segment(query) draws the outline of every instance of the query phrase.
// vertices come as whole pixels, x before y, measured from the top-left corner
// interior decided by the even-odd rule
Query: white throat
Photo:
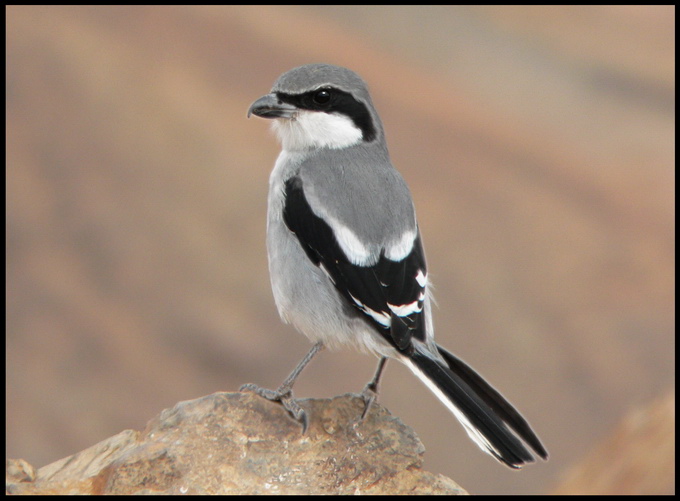
[[[350,118],[340,114],[301,110],[297,112],[294,118],[290,119],[280,118],[273,121],[272,127],[281,142],[283,150],[294,151],[324,148],[340,149],[357,144],[362,140],[363,134]]]

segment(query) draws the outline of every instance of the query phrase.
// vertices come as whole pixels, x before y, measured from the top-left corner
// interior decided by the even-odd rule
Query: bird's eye
[[[327,89],[320,89],[313,94],[313,101],[315,104],[322,105],[328,104],[331,98],[331,92]]]

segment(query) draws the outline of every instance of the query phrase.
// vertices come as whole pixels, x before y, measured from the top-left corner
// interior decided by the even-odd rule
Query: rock
[[[13,458],[6,461],[6,484],[22,482],[33,482],[36,477],[36,472],[35,468],[23,459],[14,460]]]
[[[413,431],[381,406],[375,405],[363,424],[352,426],[362,411],[363,401],[355,395],[345,395],[331,399],[307,399],[300,402],[311,416],[307,434],[302,435],[300,425],[292,420],[281,406],[249,393],[217,393],[196,400],[181,402],[150,421],[144,431],[124,431],[81,452],[34,471],[31,465],[21,460],[8,460],[6,467],[6,492],[15,494],[466,494],[463,489],[446,477],[422,471],[424,447]]]
[[[608,437],[599,444],[584,458],[567,471],[561,483],[552,494],[563,495],[665,495],[675,494],[675,389],[647,405],[638,406],[630,411]]]

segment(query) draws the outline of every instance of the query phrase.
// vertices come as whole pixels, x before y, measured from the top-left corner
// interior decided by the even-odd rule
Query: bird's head
[[[248,114],[274,120],[273,127],[282,144],[283,149],[291,151],[324,148],[340,149],[354,146],[363,142],[368,143],[375,141],[382,136],[382,125],[369,96],[367,85],[358,75],[349,69],[327,64],[309,64],[292,69],[280,76],[269,93],[256,100],[249,108]]]

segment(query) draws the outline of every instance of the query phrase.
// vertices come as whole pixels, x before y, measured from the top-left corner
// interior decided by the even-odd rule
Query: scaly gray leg
[[[303,430],[303,435],[306,431],[309,423],[307,414],[297,402],[293,395],[292,389],[295,381],[305,367],[320,350],[323,349],[323,342],[317,342],[280,386],[277,390],[266,389],[252,383],[242,385],[239,391],[251,391],[260,396],[266,399],[280,402],[287,411],[291,414],[294,419],[302,424]]]
[[[380,360],[373,379],[365,386],[361,394],[361,396],[365,403],[365,407],[361,417],[356,424],[359,425],[363,422],[373,404],[377,401],[378,395],[378,387],[380,380],[388,359],[387,357],[382,357]]]

